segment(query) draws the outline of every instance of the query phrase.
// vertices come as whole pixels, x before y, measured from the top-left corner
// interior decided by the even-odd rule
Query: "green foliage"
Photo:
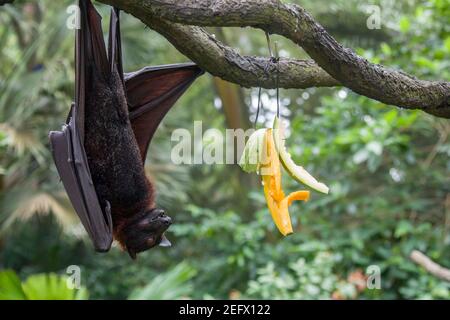
[[[20,279],[15,272],[10,270],[0,271],[0,299],[5,300],[20,300],[27,299],[21,283]]]
[[[8,187],[0,193],[0,223],[3,223],[0,232],[7,232],[11,224],[19,220],[28,218],[36,214],[46,214],[53,213],[66,228],[73,223],[72,211],[67,198],[62,192],[54,171],[48,169],[48,164],[52,162],[47,144],[48,128],[57,128],[61,126],[63,115],[70,104],[72,91],[71,83],[74,73],[71,66],[73,38],[67,36],[65,25],[65,15],[58,14],[62,6],[48,1],[43,7],[38,4],[32,4],[2,7],[0,14],[1,25],[0,30],[0,52],[2,63],[0,67],[0,132],[5,137],[1,139],[0,175],[14,178],[7,181]]]
[[[22,283],[15,272],[10,270],[6,270],[4,271],[0,271],[0,300],[80,300],[88,298],[87,290],[85,288],[73,289],[68,286],[67,277],[54,274],[39,274],[30,276]]]
[[[135,289],[128,298],[132,300],[162,300],[160,299],[169,300],[189,297],[191,295],[193,288],[189,281],[195,276],[196,272],[195,270],[185,263],[180,263],[172,269],[158,275],[142,288]]]
[[[273,262],[269,262],[265,267],[258,269],[256,279],[249,282],[249,285],[246,296],[251,298],[270,299],[329,299],[334,292],[342,292],[346,294],[343,297],[351,298],[356,296],[356,289],[354,285],[343,282],[340,283],[338,278],[333,272],[333,267],[340,257],[326,252],[318,252],[312,261],[308,262],[303,258],[289,264],[280,270],[275,266]]]
[[[406,286],[401,289],[401,294],[407,299],[449,299],[450,295],[450,283],[436,281],[435,278],[427,274],[423,274],[416,279],[412,279],[408,280]]]

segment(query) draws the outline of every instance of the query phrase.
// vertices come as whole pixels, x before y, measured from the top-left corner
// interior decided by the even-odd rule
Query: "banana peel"
[[[296,180],[320,192],[328,193],[329,189],[325,184],[319,182],[300,166],[293,162],[285,146],[284,131],[284,125],[277,116],[274,120],[274,129],[260,129],[254,132],[250,137],[239,162],[242,169],[247,172],[255,172],[262,176],[262,183],[264,187],[264,193],[268,208],[275,224],[282,235],[286,236],[294,232],[292,226],[289,212],[289,208],[294,201],[307,201],[310,195],[310,191],[304,190],[296,191],[286,196],[282,189],[281,166]]]
[[[292,159],[290,154],[287,150],[285,145],[284,130],[284,125],[282,121],[276,116],[274,120],[273,128],[273,141],[274,141],[277,153],[285,170],[289,173],[289,175],[297,181],[302,183],[311,188],[317,191],[327,194],[329,193],[329,188],[323,183],[318,181],[309,173],[301,166],[297,165]]]
[[[265,135],[265,154],[266,158],[263,163],[260,171],[264,188],[264,193],[267,204],[273,220],[278,229],[283,236],[286,236],[293,233],[292,225],[288,208],[294,200],[303,201],[308,201],[310,193],[306,190],[297,191],[285,196],[281,184],[281,166],[279,156],[274,144],[272,129],[267,129]]]
[[[281,165],[277,151],[275,147],[272,131],[272,129],[266,129],[264,140],[263,158],[263,162],[261,166],[260,173],[263,178],[263,183],[268,185],[270,194],[277,202],[282,200],[285,196],[281,186]],[[264,180],[264,177],[269,180],[267,184]]]

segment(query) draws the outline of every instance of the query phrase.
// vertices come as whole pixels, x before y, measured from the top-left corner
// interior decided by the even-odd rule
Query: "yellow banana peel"
[[[309,198],[309,191],[303,190],[291,193],[286,197],[282,189],[281,178],[281,168],[279,156],[275,146],[272,131],[272,129],[267,129],[265,136],[265,158],[260,171],[264,188],[264,193],[267,204],[273,220],[281,234],[285,236],[293,233],[292,225],[288,209],[294,200],[298,200],[307,201]]]

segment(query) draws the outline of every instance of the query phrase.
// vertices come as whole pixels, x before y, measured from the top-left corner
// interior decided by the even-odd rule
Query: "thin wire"
[[[270,37],[268,32],[265,32],[270,58],[270,62],[275,63],[276,65],[276,88],[277,110],[277,117],[280,117],[280,109],[279,88],[279,58],[278,53],[277,42],[274,43],[275,51],[275,57],[272,50]],[[257,111],[254,123],[254,127],[256,128],[260,111],[261,107],[262,109],[261,94],[262,89],[263,88],[259,87],[258,94],[258,98]],[[269,68],[269,64],[267,64],[263,71],[267,73]]]
[[[254,128],[255,126],[255,129],[257,124],[260,111],[261,103],[261,87],[259,87],[258,95],[258,99],[257,110],[256,117],[254,123]]]
[[[266,39],[268,47],[270,57],[273,58],[273,53],[271,48],[271,44],[270,37],[267,31],[265,32],[266,38]]]
[[[254,123],[254,124],[255,129],[258,121],[260,110],[262,108],[261,95],[262,88],[260,87],[259,86],[258,94],[258,98],[257,111]],[[270,58],[271,56],[271,60],[273,59],[273,55],[270,42],[270,37],[268,33],[269,32],[265,32],[266,39],[268,47]],[[267,73],[269,66],[269,64],[268,63],[264,69],[264,72]]]
[[[277,108],[277,116],[279,119],[280,115],[280,108],[279,89],[279,59],[277,42],[274,43],[275,49],[275,56],[273,59],[276,64],[276,90]]]
[[[276,89],[277,107],[277,117],[280,118],[280,109],[279,88],[279,73],[278,62],[277,60],[277,65],[276,82]]]

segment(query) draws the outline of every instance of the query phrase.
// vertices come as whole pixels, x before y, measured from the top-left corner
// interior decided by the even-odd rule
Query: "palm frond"
[[[32,131],[28,130],[23,130],[15,128],[10,125],[6,123],[0,123],[0,131],[6,134],[6,139],[4,139],[7,146],[13,149],[18,157],[24,156],[25,152],[30,152],[36,159],[40,164],[44,163],[44,146],[38,139]]]
[[[38,193],[20,202],[16,209],[8,217],[3,224],[2,229],[9,228],[16,220],[24,221],[29,219],[35,215],[42,215],[53,214],[62,227],[67,228],[75,223],[76,220],[72,210],[63,204],[61,200],[48,193],[42,192],[43,193]]]

